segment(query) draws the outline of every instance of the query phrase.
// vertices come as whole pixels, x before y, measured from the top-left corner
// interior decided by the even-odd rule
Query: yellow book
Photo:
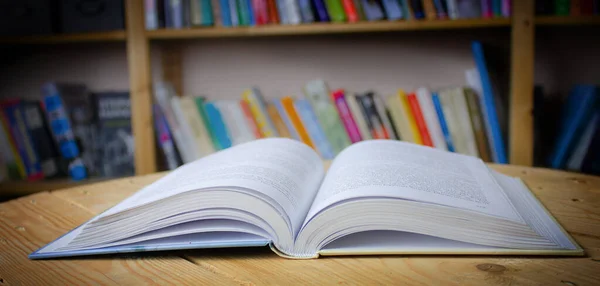
[[[268,115],[266,106],[262,97],[257,89],[254,88],[245,90],[242,95],[242,99],[247,102],[250,107],[251,112],[261,133],[265,137],[277,137],[278,135],[277,131],[274,126],[273,123]]]
[[[400,105],[400,110],[409,126],[410,132],[412,134],[413,140],[412,142],[418,144],[422,145],[423,143],[419,130],[414,117],[410,109],[409,105],[408,100],[403,89],[398,90],[398,94]]]

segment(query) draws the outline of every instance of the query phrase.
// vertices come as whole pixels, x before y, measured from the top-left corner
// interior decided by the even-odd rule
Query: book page
[[[333,162],[318,193],[306,219],[305,224],[318,212],[334,204],[345,200],[370,197],[386,197],[419,201],[470,210],[518,222],[524,222],[501,188],[491,175],[486,165],[478,158],[442,151],[409,143],[389,140],[372,140],[355,144],[343,151]]]
[[[229,189],[242,188],[252,190],[265,195],[281,206],[290,221],[294,234],[298,231],[315,196],[324,175],[323,163],[318,155],[309,147],[297,141],[283,138],[270,138],[246,143],[218,152],[204,158],[182,166],[154,183],[142,189],[116,206],[95,218],[95,219],[116,213],[188,191],[206,189]]]

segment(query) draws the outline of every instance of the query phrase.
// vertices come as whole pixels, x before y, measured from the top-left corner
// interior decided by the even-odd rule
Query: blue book
[[[586,125],[590,120],[594,112],[598,107],[598,91],[596,87],[592,85],[578,85],[573,88],[564,107],[562,118],[555,146],[549,158],[549,165],[553,168],[563,168],[578,139],[582,133]]]
[[[402,11],[399,2],[396,0],[382,0],[382,4],[384,8],[386,16],[388,20],[397,20],[402,18]]]
[[[324,0],[312,0],[313,5],[315,10],[315,13],[319,22],[329,22],[330,18],[324,2]],[[281,18],[281,13],[280,16]]]
[[[229,0],[219,0],[222,24],[226,27],[230,27],[232,26],[231,13],[229,5]]]
[[[333,159],[335,155],[334,151],[325,134],[319,123],[315,113],[309,101],[303,98],[304,99],[298,99],[294,101],[294,106],[306,130],[315,146],[323,158],[324,159]]]
[[[246,0],[245,3],[245,12],[248,13],[248,25],[251,26],[255,26],[256,24],[256,22],[254,16],[254,12],[252,8],[251,0]]]
[[[219,143],[223,149],[228,148],[232,146],[232,144],[228,130],[223,120],[220,112],[218,108],[212,103],[208,101],[205,105],[206,112],[209,122],[212,126],[215,132],[215,136],[219,142]]]
[[[425,18],[425,14],[423,6],[422,0],[410,0],[410,2],[413,13],[415,19],[423,19]]]
[[[312,8],[311,5],[311,0],[298,0],[298,4],[303,24],[304,23],[310,23],[315,21]]]
[[[380,20],[384,18],[384,14],[381,7],[377,1],[363,0],[361,0],[361,5],[365,16],[368,21],[373,21]]]
[[[447,123],[444,116],[442,106],[439,97],[437,93],[433,93],[432,95],[432,99],[440,124],[445,140],[447,145],[448,151],[455,152],[452,139],[451,136]]]
[[[208,26],[213,25],[214,21],[213,16],[213,8],[210,0],[199,0],[200,2],[201,16],[201,24],[204,26]]]
[[[280,22],[280,24],[289,24],[290,22],[288,16],[286,5],[286,1],[284,0],[276,0],[276,4],[279,16]]]
[[[239,18],[237,5],[236,2],[238,1],[234,0],[228,0],[229,10],[230,14],[231,26],[235,27],[240,26],[240,22]]]
[[[495,98],[486,64],[482,44],[475,40],[472,44],[472,50],[477,69],[480,76],[483,93],[483,102],[486,110],[485,114],[489,123],[490,131],[492,138],[488,138],[491,146],[492,156],[495,163],[505,164],[508,163],[504,142],[498,118],[496,111]]]
[[[181,0],[168,0],[164,2],[166,7],[165,8],[165,13],[166,25],[168,28],[172,28],[179,29],[183,28],[184,24],[183,5]]]

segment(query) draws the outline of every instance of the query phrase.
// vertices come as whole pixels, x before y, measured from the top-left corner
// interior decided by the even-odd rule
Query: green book
[[[555,0],[555,14],[557,15],[566,16],[570,14],[570,1],[568,0]]]
[[[240,26],[249,26],[250,24],[250,14],[249,16],[250,11],[247,9],[246,2],[248,0],[235,0],[237,9],[239,22]]]
[[[201,16],[201,24],[204,26],[208,26],[213,25],[214,21],[213,16],[213,9],[210,0],[196,0],[201,2],[199,4],[200,8]]]
[[[346,16],[340,0],[325,0],[325,4],[330,17],[332,22],[345,22],[346,20]]]
[[[201,118],[209,134],[215,150],[221,150],[223,149],[221,145],[216,136],[216,135],[215,131],[210,123],[210,122],[206,113],[205,106],[205,99],[202,97],[196,97],[195,100],[196,106],[200,115]]]
[[[323,80],[313,80],[306,84],[304,91],[306,96],[311,103],[320,124],[335,154],[339,153],[346,147],[350,145],[350,140],[346,131],[340,119],[337,109],[331,101],[329,90]]]

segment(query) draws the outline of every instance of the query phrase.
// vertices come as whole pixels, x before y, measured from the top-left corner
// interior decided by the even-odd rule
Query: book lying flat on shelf
[[[269,138],[246,143],[216,153],[181,167],[141,190],[125,200],[30,255],[32,259],[113,253],[197,248],[268,246],[279,255],[290,258],[315,258],[321,255],[365,255],[388,254],[582,255],[583,251],[519,179],[506,176],[490,170],[480,159],[407,143],[389,140],[377,140],[355,143],[336,156],[327,173],[319,156],[307,145],[286,138]]]

